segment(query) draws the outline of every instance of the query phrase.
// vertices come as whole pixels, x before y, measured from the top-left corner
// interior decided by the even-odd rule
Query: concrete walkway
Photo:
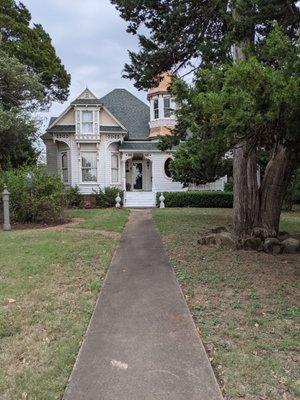
[[[103,288],[67,388],[64,400],[222,400],[221,394],[211,367],[187,306],[163,248],[161,238],[156,230],[149,211],[145,210],[132,210],[119,246],[114,256]]]

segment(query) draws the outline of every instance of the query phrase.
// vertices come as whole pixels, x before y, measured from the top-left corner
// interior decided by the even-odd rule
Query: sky
[[[87,86],[97,97],[101,97],[115,88],[125,88],[142,100],[146,102],[146,92],[138,91],[130,80],[122,78],[122,72],[125,62],[129,61],[128,50],[137,50],[137,38],[126,32],[126,22],[122,20],[114,6],[107,0],[22,0],[31,13],[33,23],[40,23],[49,34],[58,55],[71,76],[70,96],[66,104],[54,103],[49,112],[43,118],[48,121],[51,116],[56,116],[63,112],[69,102],[78,96]]]

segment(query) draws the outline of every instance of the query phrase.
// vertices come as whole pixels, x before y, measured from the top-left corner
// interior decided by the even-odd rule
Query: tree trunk
[[[257,183],[257,170],[256,153],[255,148],[249,148],[249,144],[244,142],[237,145],[234,150],[233,171],[234,193],[233,216],[233,228],[235,236],[239,238],[251,236],[253,232],[253,226],[259,212],[258,184]]]
[[[287,192],[288,185],[290,181],[296,163],[295,156],[293,149],[282,144],[277,144],[274,148],[273,153],[267,165],[262,183],[259,192],[259,212],[254,223],[253,235],[265,238],[268,237],[274,237],[278,236],[280,217],[284,198]]]

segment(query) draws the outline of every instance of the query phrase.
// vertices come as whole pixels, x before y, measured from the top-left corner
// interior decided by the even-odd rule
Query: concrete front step
[[[124,207],[131,208],[138,208],[155,207],[156,205],[156,193],[152,192],[126,192],[125,195],[125,200]]]

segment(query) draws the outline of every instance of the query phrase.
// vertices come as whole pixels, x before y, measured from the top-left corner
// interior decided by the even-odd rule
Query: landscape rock
[[[235,249],[236,247],[236,242],[232,236],[229,232],[222,232],[218,234],[216,234],[216,245],[219,247],[224,248]]]
[[[228,231],[226,227],[218,227],[211,229],[210,232],[213,233],[219,233],[226,232]]]
[[[288,238],[284,240],[280,243],[282,244],[284,253],[296,253],[300,248],[300,242],[298,239],[292,238]]]
[[[240,248],[246,250],[255,250],[259,251],[263,249],[262,242],[263,241],[259,238],[255,237],[248,237],[250,238],[245,238],[240,240],[239,245]]]
[[[284,231],[280,231],[278,234],[277,238],[281,241],[283,241],[289,238],[290,238],[290,236],[288,232]]]
[[[266,238],[263,244],[263,248],[265,252],[271,254],[276,255],[282,252],[283,248],[282,243],[276,238]]]
[[[198,243],[202,245],[216,245],[219,247],[224,248],[228,248],[232,249],[236,248],[236,243],[234,239],[229,232],[220,232],[222,233],[217,233],[211,234],[204,236],[198,240]]]

